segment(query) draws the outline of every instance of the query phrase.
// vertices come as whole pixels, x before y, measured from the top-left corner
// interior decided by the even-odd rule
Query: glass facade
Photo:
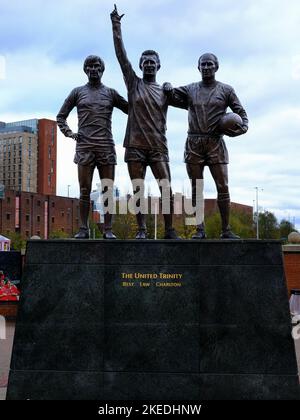
[[[27,127],[31,129],[33,133],[37,134],[38,132],[38,119],[28,119],[30,120],[26,120],[20,121],[7,123],[5,124],[5,128],[11,128],[18,127],[23,127],[21,128]],[[4,128],[0,127],[3,129],[5,129]]]

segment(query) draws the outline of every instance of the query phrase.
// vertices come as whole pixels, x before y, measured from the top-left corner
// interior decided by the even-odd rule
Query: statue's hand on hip
[[[70,137],[76,141],[78,142],[80,138],[80,135],[77,133],[73,133],[72,131],[72,134],[68,137]]]

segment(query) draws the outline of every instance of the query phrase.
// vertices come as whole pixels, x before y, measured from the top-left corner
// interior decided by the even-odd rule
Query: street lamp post
[[[258,195],[259,187],[254,187],[256,191],[256,237],[258,241],[259,239],[259,212]],[[260,190],[263,191],[263,189]]]
[[[158,209],[158,205],[159,204],[155,203],[155,228],[154,239],[157,240],[157,221]]]

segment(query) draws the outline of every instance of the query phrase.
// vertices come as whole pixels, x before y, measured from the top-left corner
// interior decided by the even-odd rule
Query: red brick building
[[[232,202],[231,203],[231,211],[241,212],[250,216],[253,216],[253,208],[254,207],[238,203]],[[218,207],[218,203],[216,199],[205,199],[205,215],[208,216],[220,211],[219,210]]]
[[[79,199],[33,193],[10,190],[6,190],[4,198],[0,200],[0,233],[8,237],[13,233],[17,232],[24,238],[29,238],[34,235],[37,235],[44,239],[48,239],[51,233],[59,231],[64,232],[71,238],[78,230],[80,222],[79,209]],[[217,201],[213,199],[205,200],[205,215],[208,216],[218,211]],[[232,203],[232,209],[247,214],[252,215],[252,207],[236,203]],[[91,213],[91,219],[98,224],[100,223],[100,213],[94,209]],[[179,201],[183,199],[182,195],[178,193]],[[129,196],[123,199],[128,201]],[[153,199],[148,196],[148,200]],[[175,217],[181,217],[181,214]]]
[[[293,245],[291,244],[283,246],[283,247],[285,270],[287,285],[289,293],[293,289],[300,289],[300,245]]]
[[[34,235],[37,235],[44,239],[49,238],[50,234],[54,232],[60,231],[64,232],[71,237],[75,234],[79,227],[79,200],[75,198],[69,198],[50,195],[46,195],[34,193],[20,192],[12,190],[6,190],[4,199],[0,200],[0,232],[4,235],[9,237],[12,233],[18,232],[24,238],[29,238]]]
[[[56,195],[56,179],[57,135],[57,127],[56,122],[51,120],[45,119],[40,119],[38,123],[38,164],[37,168],[38,172],[37,181],[37,192],[40,194],[52,195]]]
[[[181,214],[184,208],[184,199],[189,203],[189,207],[192,208],[192,201],[190,198],[186,199],[181,193],[175,193],[174,198],[174,202],[175,214]],[[204,199],[204,213],[206,217],[219,212],[218,204],[217,199]],[[231,202],[231,211],[241,212],[251,217],[253,216],[253,207],[251,206],[233,202]]]

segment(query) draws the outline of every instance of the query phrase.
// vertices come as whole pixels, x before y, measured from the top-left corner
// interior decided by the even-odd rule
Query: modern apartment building
[[[56,122],[48,119],[32,119],[28,120],[6,123],[0,121],[0,184],[4,185],[6,189],[49,195],[56,195],[56,168],[57,146],[57,129]]]

